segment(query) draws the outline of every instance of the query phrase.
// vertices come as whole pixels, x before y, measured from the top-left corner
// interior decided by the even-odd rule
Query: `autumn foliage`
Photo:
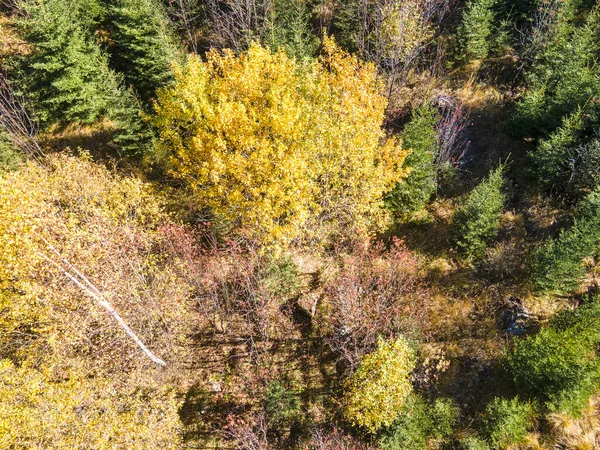
[[[151,120],[160,132],[157,155],[167,161],[172,176],[185,182],[200,203],[219,217],[233,223],[260,242],[285,244],[310,229],[310,240],[321,239],[341,230],[366,232],[383,223],[382,195],[404,176],[402,166],[406,153],[395,139],[386,139],[382,127],[386,100],[379,94],[375,68],[337,49],[332,40],[326,40],[324,56],[316,62],[302,64],[280,52],[273,53],[257,44],[237,57],[232,51],[208,52],[206,63],[193,55],[186,65],[175,69],[175,86],[159,92],[155,118]],[[328,223],[320,229],[310,225]]]

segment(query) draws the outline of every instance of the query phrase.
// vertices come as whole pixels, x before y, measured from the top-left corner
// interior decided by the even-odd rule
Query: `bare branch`
[[[162,366],[166,366],[166,362],[155,356],[144,344],[104,297],[96,287],[64,257],[60,253],[57,249],[45,240],[41,238],[52,251],[57,255],[64,266],[42,253],[38,252],[41,257],[61,271],[65,276],[89,296],[95,300],[110,313],[120,326],[134,341],[153,362]]]
[[[0,131],[4,131],[12,143],[30,158],[38,161],[45,156],[38,143],[38,124],[27,111],[23,97],[16,93],[6,78],[6,74],[0,73]]]

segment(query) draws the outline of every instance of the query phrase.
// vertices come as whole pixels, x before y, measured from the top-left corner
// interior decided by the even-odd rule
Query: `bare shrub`
[[[362,443],[351,437],[343,434],[339,429],[333,427],[329,430],[318,429],[313,432],[307,448],[311,450],[371,450],[374,448],[366,444]]]
[[[407,249],[401,241],[395,240],[391,250],[385,250],[383,243],[368,242],[357,247],[352,254],[343,257],[339,273],[324,286],[329,309],[328,320],[332,329],[327,341],[331,347],[348,366],[350,370],[354,370],[364,355],[372,351],[377,346],[378,338],[391,339],[401,334],[416,335],[427,311],[427,290],[421,286],[418,276],[418,261],[415,255]]]
[[[16,93],[8,81],[5,73],[0,73],[0,131],[4,131],[13,145],[19,149],[31,159],[39,160],[44,156],[37,139],[39,127],[37,122],[33,118],[25,106],[25,102],[23,97]]]

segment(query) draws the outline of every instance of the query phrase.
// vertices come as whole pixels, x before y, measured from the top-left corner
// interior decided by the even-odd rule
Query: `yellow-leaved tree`
[[[365,357],[357,370],[347,381],[344,402],[344,413],[346,417],[352,424],[364,427],[373,433],[382,427],[391,425],[401,411],[407,397],[413,389],[410,380],[410,374],[415,367],[415,354],[406,339],[400,337],[393,341],[380,340],[377,349]]]
[[[407,154],[395,139],[387,139],[382,129],[386,100],[379,92],[375,67],[339,50],[331,40],[325,39],[323,57],[313,62],[297,62],[282,51],[274,53],[254,43],[248,51],[237,56],[232,51],[208,52],[206,62],[193,55],[184,66],[175,68],[175,84],[159,92],[155,115],[151,120],[161,134],[156,152],[158,159],[167,162],[171,175],[184,181],[194,194],[199,203],[258,242],[284,244],[300,236],[323,241],[341,230],[348,234],[366,233],[381,226],[387,217],[382,207],[382,195],[405,176],[402,164]]]

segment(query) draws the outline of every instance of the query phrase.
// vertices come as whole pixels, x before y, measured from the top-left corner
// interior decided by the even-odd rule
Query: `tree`
[[[22,34],[32,48],[31,53],[22,57],[20,61],[20,89],[26,93],[36,107],[37,116],[44,127],[59,121],[77,121],[89,123],[108,113],[110,106],[110,88],[107,82],[114,76],[108,72],[107,60],[93,38],[90,19],[83,19],[83,5],[82,0],[71,2],[63,0],[23,0],[18,4],[27,18],[19,22]]]
[[[505,196],[502,191],[504,166],[500,166],[495,170],[473,190],[455,213],[453,219],[453,239],[458,247],[467,257],[479,256],[485,249],[489,240],[497,233],[500,221],[500,215],[503,209],[505,201]]]
[[[303,228],[311,227],[311,239],[325,238],[344,229],[351,234],[371,230],[385,223],[382,195],[405,175],[401,167],[406,154],[394,139],[386,139],[381,127],[386,101],[378,92],[375,68],[337,50],[333,42],[326,40],[324,56],[317,62],[300,64],[282,52],[273,53],[257,44],[237,57],[231,51],[207,53],[207,63],[193,56],[185,66],[175,69],[176,85],[159,92],[153,123],[160,133],[156,158],[168,162],[169,173],[185,182],[204,206],[259,241],[285,243],[299,236]],[[327,221],[328,227],[316,224]]]
[[[170,64],[181,62],[183,55],[171,29],[171,23],[163,6],[156,0],[109,0],[107,10],[106,25],[110,31],[111,44],[108,48],[111,55],[110,63],[114,69],[123,74],[127,85],[131,85],[144,101],[153,98],[157,88],[164,87],[173,80]]]
[[[509,400],[499,397],[495,397],[487,406],[482,425],[484,436],[494,449],[504,448],[511,444],[518,444],[525,440],[528,431],[532,425],[534,413],[534,409],[532,404],[520,401],[518,397]]]
[[[391,341],[380,341],[375,351],[365,357],[357,371],[346,381],[344,400],[344,415],[352,424],[364,427],[373,433],[382,427],[391,425],[400,413],[407,397],[413,389],[409,377],[415,366],[415,356],[413,350],[404,338],[400,337]]]
[[[558,238],[550,239],[535,250],[532,257],[531,268],[534,285],[537,291],[546,293],[563,294],[576,289],[585,274],[584,259],[595,255],[600,245],[600,188],[591,193],[577,206],[573,225],[569,228],[562,230]]]
[[[415,110],[411,121],[406,127],[402,134],[404,146],[411,151],[404,164],[411,170],[404,182],[398,184],[391,192],[386,195],[386,205],[399,216],[409,214],[421,208],[425,202],[429,200],[435,191],[436,187],[436,167],[435,163],[437,155],[437,132],[436,128],[438,117],[436,110],[430,106],[422,106]]]
[[[600,340],[600,334],[597,330],[597,322],[600,316],[600,309],[596,300],[577,309],[562,311],[551,320],[550,324],[534,335],[516,341],[514,347],[505,360],[505,367],[516,388],[523,396],[537,399],[544,403],[547,409],[565,411],[574,414],[579,414],[597,388],[599,377],[599,365],[596,348]]]
[[[470,0],[467,4],[463,13],[461,24],[458,31],[458,37],[460,49],[468,59],[483,59],[488,56],[492,43],[492,36],[494,32],[494,21],[495,17],[494,8],[496,4],[496,0]]]

